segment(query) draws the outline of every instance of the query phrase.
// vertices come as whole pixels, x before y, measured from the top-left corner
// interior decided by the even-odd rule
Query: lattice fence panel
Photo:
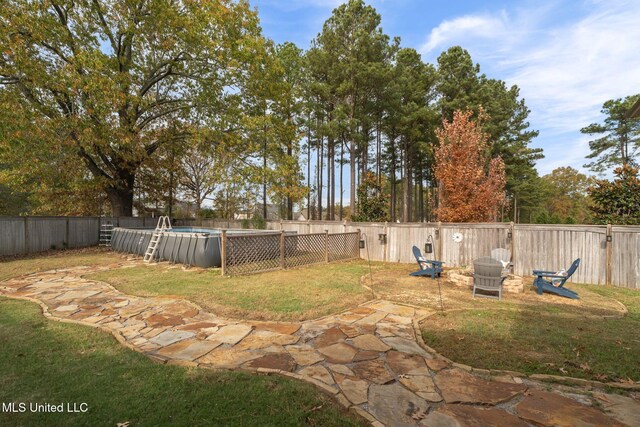
[[[249,274],[278,269],[280,268],[280,234],[238,235],[226,235],[226,274],[235,275]]]
[[[320,263],[325,261],[325,233],[318,233],[314,234],[285,235],[285,267],[289,268],[313,264]]]
[[[328,257],[330,262],[333,261],[359,258],[359,232],[353,232],[347,233],[328,234]]]

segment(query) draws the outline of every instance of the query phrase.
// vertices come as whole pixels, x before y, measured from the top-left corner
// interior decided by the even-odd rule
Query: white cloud
[[[540,172],[545,173],[552,167],[570,164],[578,169],[587,162],[588,139],[578,131],[589,123],[603,120],[599,110],[606,100],[625,96],[640,92],[640,52],[637,47],[640,36],[640,1],[593,1],[584,4],[583,15],[580,8],[574,8],[574,21],[558,23],[556,4],[546,3],[527,9],[464,16],[443,22],[432,30],[421,50],[425,58],[431,60],[441,51],[458,44],[466,48],[487,75],[505,80],[508,84],[517,84],[532,113],[529,118],[533,129],[540,129],[540,136],[534,145],[544,147],[547,158],[539,163]]]
[[[418,49],[422,54],[428,54],[436,49],[450,46],[450,42],[454,40],[472,38],[495,39],[507,32],[508,17],[506,11],[503,11],[497,15],[486,14],[480,15],[468,15],[445,21],[432,30],[426,42]]]

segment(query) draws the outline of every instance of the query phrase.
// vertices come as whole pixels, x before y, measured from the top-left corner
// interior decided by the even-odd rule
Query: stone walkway
[[[421,426],[540,425],[545,426],[640,425],[640,406],[636,400],[622,396],[597,394],[591,396],[564,391],[546,391],[549,387],[516,377],[501,377],[499,381],[483,379],[430,354],[416,341],[417,322],[430,313],[412,307],[376,300],[339,314],[301,323],[257,322],[225,319],[204,311],[195,305],[181,299],[136,297],[123,294],[107,284],[85,279],[80,276],[94,272],[137,265],[131,262],[111,266],[71,268],[29,275],[0,283],[0,295],[40,302],[46,317],[99,327],[114,334],[121,343],[158,361],[207,368],[237,369],[289,376],[309,382],[335,397],[339,402],[370,421],[375,426]],[[607,414],[596,408],[607,408]]]

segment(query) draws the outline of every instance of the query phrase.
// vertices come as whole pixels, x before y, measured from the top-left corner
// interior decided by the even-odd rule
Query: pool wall
[[[220,241],[219,234],[210,234],[202,232],[182,232],[165,232],[159,243],[155,259],[179,263],[206,268],[221,266],[220,247]],[[111,241],[112,250],[144,256],[154,231],[153,229],[136,229],[114,228]]]

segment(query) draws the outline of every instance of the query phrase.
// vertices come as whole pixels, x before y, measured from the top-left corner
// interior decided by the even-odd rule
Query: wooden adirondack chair
[[[478,296],[501,299],[503,283],[507,276],[502,274],[503,272],[503,263],[496,259],[491,257],[483,257],[474,261],[473,288],[473,298]],[[492,292],[497,292],[497,295],[493,295],[484,293],[478,293],[477,290]]]
[[[576,292],[564,287],[565,282],[575,273],[580,263],[580,259],[578,257],[572,264],[570,268],[566,271],[566,275],[560,275],[553,271],[537,270],[533,270],[533,275],[536,277],[533,283],[537,288],[537,292],[540,296],[545,292],[551,293],[573,299],[580,299]]]
[[[418,271],[410,273],[411,276],[429,276],[434,279],[440,276],[443,270],[443,266],[444,262],[440,261],[432,260],[428,260],[423,257],[419,248],[413,245],[412,250],[420,269]]]

